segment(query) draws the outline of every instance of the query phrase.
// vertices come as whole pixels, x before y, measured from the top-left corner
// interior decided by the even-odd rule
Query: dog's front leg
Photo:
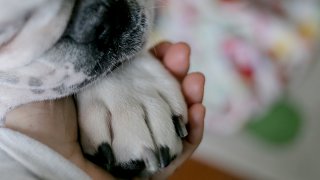
[[[182,143],[181,139],[187,135],[185,125],[187,122],[187,114],[186,105],[178,82],[164,68],[159,62],[148,53],[145,53],[136,59],[124,65],[93,86],[89,87],[79,94],[77,99],[78,101],[81,140],[84,152],[87,153],[92,160],[115,175],[121,177],[130,177],[138,175],[149,175],[167,166],[182,150]]]

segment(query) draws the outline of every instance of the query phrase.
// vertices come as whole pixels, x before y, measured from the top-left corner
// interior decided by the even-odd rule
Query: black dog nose
[[[116,37],[120,34],[124,32],[131,22],[133,17],[130,11],[130,7],[127,0],[79,0],[75,6],[66,34],[78,43],[89,43],[95,41],[100,44],[104,45],[108,42],[110,37]]]

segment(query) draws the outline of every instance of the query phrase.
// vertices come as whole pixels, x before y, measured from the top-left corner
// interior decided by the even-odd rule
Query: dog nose
[[[106,44],[110,39],[110,37],[116,37],[120,34],[124,32],[128,27],[132,21],[133,16],[129,5],[127,0],[83,0],[78,2],[75,6],[73,14],[71,18],[67,32],[67,35],[71,37],[74,40],[79,43],[89,43],[97,40],[101,44]]]

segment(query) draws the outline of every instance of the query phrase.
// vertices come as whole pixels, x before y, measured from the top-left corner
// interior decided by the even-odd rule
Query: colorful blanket
[[[315,59],[317,44],[320,34],[319,2],[315,0],[292,0],[288,1],[270,0],[160,0],[156,7],[158,11],[156,32],[154,38],[158,41],[165,39],[188,42],[192,48],[192,70],[204,72],[207,79],[205,98],[207,109],[206,126],[210,131],[225,134],[229,134],[239,131],[249,120],[253,116],[263,112],[278,98],[284,93],[291,80],[291,73],[302,73]]]

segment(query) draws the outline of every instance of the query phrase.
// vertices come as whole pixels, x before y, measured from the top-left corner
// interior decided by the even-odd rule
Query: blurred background
[[[153,42],[168,40],[175,42],[188,42],[192,48],[192,71],[202,71],[206,76],[205,103],[207,110],[204,139],[194,157],[182,167],[172,179],[270,179],[281,180],[320,179],[320,94],[320,55],[319,51],[320,23],[320,0],[159,0],[155,8],[157,9],[156,30],[153,36]]]

